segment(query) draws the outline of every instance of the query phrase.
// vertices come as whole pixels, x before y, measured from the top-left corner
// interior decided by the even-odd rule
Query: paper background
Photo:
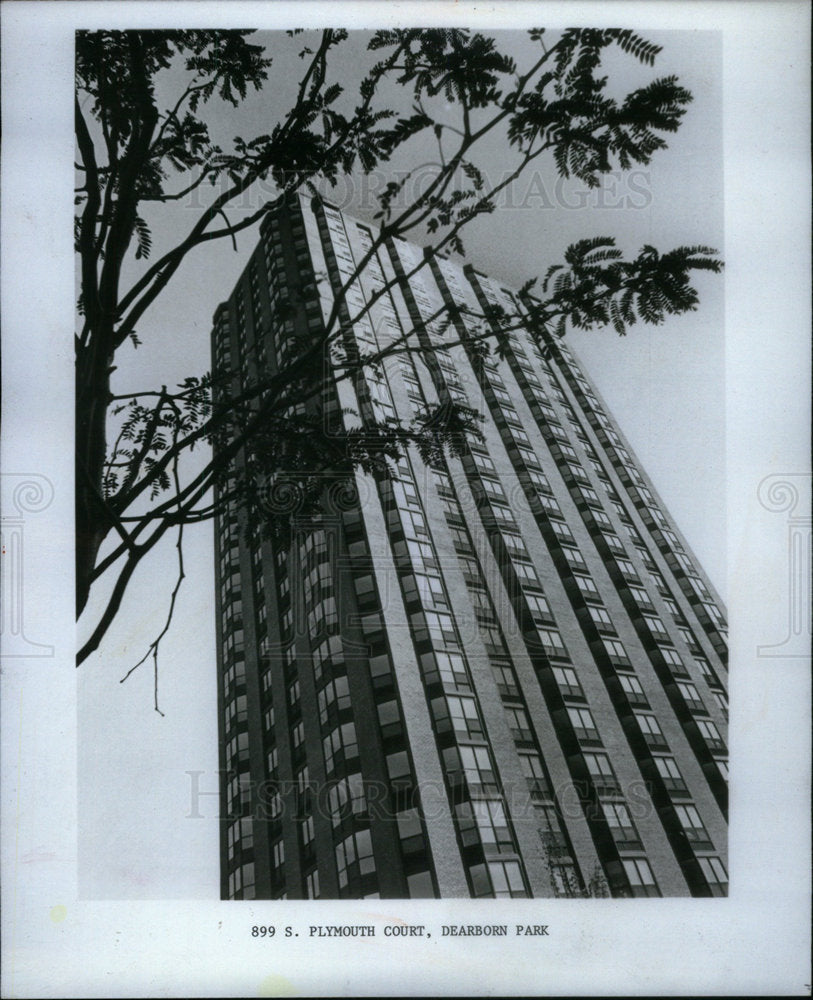
[[[530,4],[401,4],[383,11],[378,5],[182,3],[109,5],[14,2],[3,6],[3,517],[14,512],[5,492],[11,474],[45,475],[56,489],[48,508],[25,514],[24,607],[28,638],[54,646],[54,657],[2,657],[3,995],[8,996],[152,996],[420,993],[486,994],[809,993],[809,665],[803,656],[758,656],[757,647],[780,643],[787,633],[791,594],[788,518],[806,515],[809,461],[809,142],[807,5],[786,3]],[[168,26],[174,18],[181,26],[294,25],[465,24],[486,29],[510,24],[629,24],[638,30],[670,28],[722,30],[724,50],[725,237],[728,581],[732,671],[730,895],[729,900],[340,902],[94,901],[83,899],[77,878],[77,754],[95,752],[86,739],[77,740],[72,595],[72,198],[72,37],[77,26]],[[309,924],[379,922],[399,919],[437,929],[431,940],[309,941]],[[469,941],[438,938],[441,923],[548,923],[550,937]],[[770,475],[797,484],[803,494],[796,510],[769,510],[759,484]],[[252,924],[292,925],[300,937],[260,942],[249,935]]]

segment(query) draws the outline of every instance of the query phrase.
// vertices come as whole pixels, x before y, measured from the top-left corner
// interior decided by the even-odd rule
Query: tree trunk
[[[76,613],[78,617],[86,605],[91,585],[91,575],[95,566],[99,549],[111,527],[110,515],[104,504],[104,474],[106,455],[106,417],[110,394],[110,358],[104,358],[94,364],[92,357],[78,358],[75,424],[76,444],[75,474],[76,478],[75,544],[76,548]]]

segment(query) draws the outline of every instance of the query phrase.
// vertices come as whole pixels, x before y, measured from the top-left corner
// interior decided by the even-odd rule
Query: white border
[[[808,670],[804,660],[758,660],[754,649],[781,636],[787,533],[783,524],[756,502],[757,485],[766,475],[808,470],[809,256],[808,6],[803,3],[502,4],[188,3],[5,3],[3,9],[3,362],[3,471],[44,472],[57,486],[55,499],[31,533],[29,599],[58,649],[54,660],[3,661],[3,996],[125,996],[446,994],[799,994],[809,993]],[[72,179],[64,169],[66,148],[72,148],[72,81],[66,56],[75,26],[167,26],[173,16],[188,26],[279,25],[452,23],[483,27],[546,23],[634,24],[637,28],[718,28],[724,31],[725,85],[729,546],[733,670],[731,896],[730,900],[592,901],[285,903],[82,902],[76,898],[75,683],[70,587],[71,461],[71,342],[69,327],[73,296],[69,219]],[[464,940],[312,942],[305,935],[309,924],[337,921],[347,924],[397,918],[438,928],[445,921],[527,922],[551,925],[548,939]],[[302,937],[259,944],[248,932],[259,919],[295,926]]]

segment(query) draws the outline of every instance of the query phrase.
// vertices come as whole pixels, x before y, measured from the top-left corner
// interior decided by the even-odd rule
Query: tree
[[[396,420],[339,435],[330,454],[314,448],[312,417],[295,412],[295,404],[321,392],[321,359],[330,355],[336,377],[346,378],[398,351],[423,351],[415,329],[374,355],[343,352],[340,319],[353,278],[345,282],[318,337],[299,344],[294,358],[235,393],[227,390],[217,374],[191,374],[178,386],[115,391],[116,358],[127,344],[139,345],[135,326],[171,289],[172,277],[197,249],[257,225],[281,197],[331,184],[346,174],[388,169],[429,138],[439,160],[430,181],[402,206],[409,170],[386,184],[380,195],[380,231],[355,273],[361,272],[384,240],[418,232],[431,237],[426,260],[444,249],[463,253],[461,232],[470,221],[493,210],[500,193],[540,156],[549,155],[553,170],[593,187],[612,168],[646,164],[676,130],[692,98],[675,77],[658,78],[618,99],[611,96],[601,59],[613,46],[650,67],[661,49],[628,30],[565,30],[552,39],[541,28],[528,32],[536,56],[525,69],[499,50],[494,40],[465,30],[421,29],[376,31],[368,39],[369,62],[350,88],[333,78],[349,33],[328,28],[316,39],[288,31],[303,64],[294,102],[265,133],[221,148],[211,137],[205,111],[217,101],[238,106],[250,91],[273,86],[272,62],[248,31],[180,31],[78,32],[76,50],[77,219],[74,229],[80,276],[76,348],[76,542],[77,616],[84,610],[92,588],[108,583],[108,603],[78,655],[79,663],[98,647],[116,615],[135,569],[173,528],[178,532],[179,580],[183,580],[183,527],[213,517],[229,491],[212,492],[237,454],[249,454],[254,478],[294,471],[307,488],[331,462],[376,469],[411,441],[426,449],[454,447],[457,433],[475,428],[477,415],[453,405],[407,426]],[[533,280],[524,289],[532,329],[545,346],[568,329],[612,325],[619,334],[639,318],[651,324],[698,305],[690,272],[721,267],[706,246],[682,247],[660,255],[652,246],[626,261],[611,238],[599,237],[571,246],[563,263],[552,266],[533,295]],[[446,346],[464,339],[481,351],[500,350],[505,333],[529,319],[492,309],[467,318],[464,334],[449,316],[437,315],[439,336]],[[149,217],[195,195],[206,201],[189,230],[154,261]],[[493,185],[476,163],[479,147],[503,135],[513,157],[510,169]],[[227,216],[249,191],[255,206],[236,220]],[[163,100],[167,83],[183,78],[175,97]],[[252,481],[236,486],[243,502],[252,499]],[[205,459],[189,463],[193,449]],[[350,319],[362,319],[372,302]]]

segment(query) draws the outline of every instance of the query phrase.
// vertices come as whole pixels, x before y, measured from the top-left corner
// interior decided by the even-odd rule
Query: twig
[[[173,617],[178,593],[185,577],[183,554],[183,533],[184,525],[182,521],[178,528],[178,534],[176,545],[178,556],[178,576],[172,592],[166,621],[161,631],[150,645],[142,658],[121,678],[120,683],[124,683],[135,670],[146,661],[151,653],[153,660],[154,686],[154,710],[164,718],[164,714],[159,707],[158,700],[158,654],[160,643],[169,630]],[[173,477],[175,481],[176,490],[180,491],[177,458],[173,467]]]

